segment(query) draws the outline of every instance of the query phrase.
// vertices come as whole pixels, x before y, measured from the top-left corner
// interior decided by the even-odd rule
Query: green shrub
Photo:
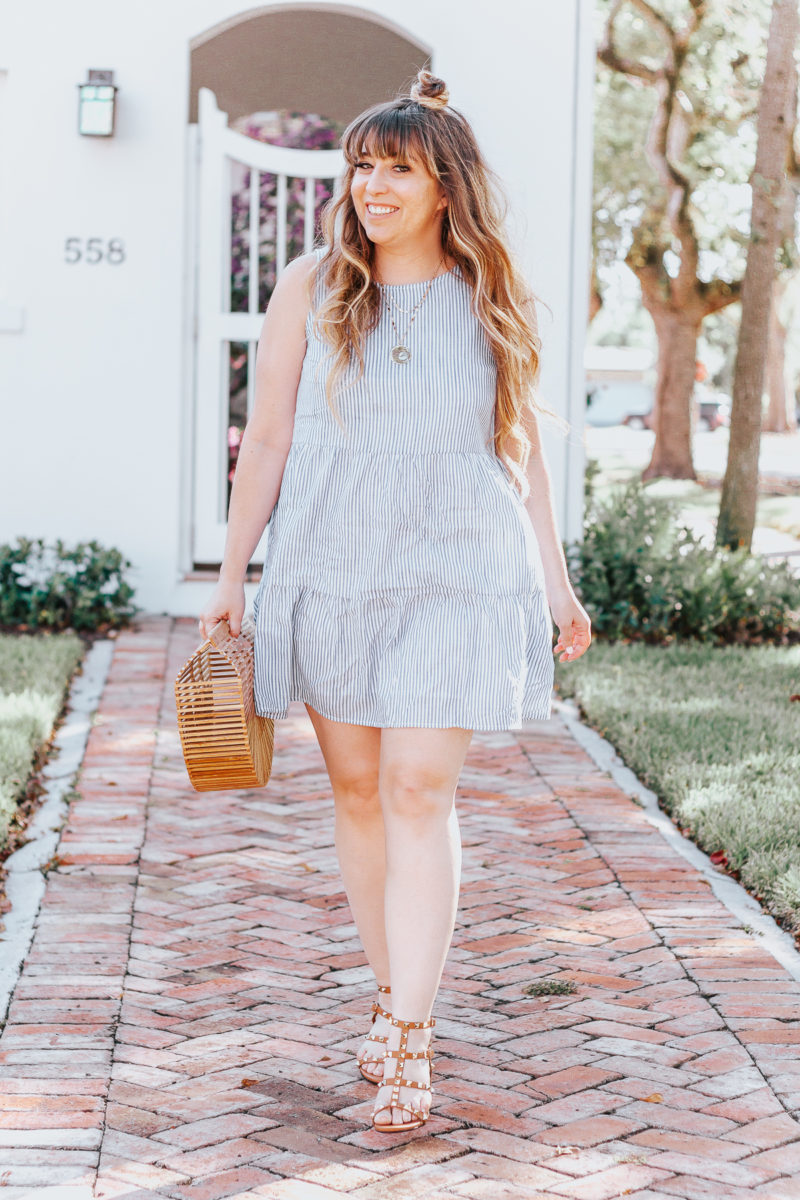
[[[707,547],[689,528],[677,525],[678,502],[649,494],[640,480],[632,480],[600,501],[593,493],[594,468],[587,475],[587,499],[583,541],[565,548],[573,581],[592,619],[594,632],[612,639],[641,639],[655,643],[690,637],[720,643],[800,640],[800,582],[786,563],[768,564],[745,549],[733,551]]]
[[[7,628],[95,631],[125,625],[136,611],[132,602],[133,590],[124,577],[126,571],[131,565],[118,550],[105,548],[96,541],[81,543],[70,549],[60,540],[49,546],[43,539],[18,538],[16,545],[0,545],[0,626]]]

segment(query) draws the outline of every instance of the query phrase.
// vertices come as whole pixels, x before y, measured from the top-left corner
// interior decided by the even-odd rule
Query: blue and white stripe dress
[[[292,700],[304,701],[330,720],[380,727],[425,727],[503,730],[520,727],[523,720],[549,718],[554,668],[551,618],[545,596],[541,559],[530,517],[492,443],[497,370],[485,332],[472,311],[470,288],[457,267],[435,279],[407,337],[411,361],[395,364],[390,355],[397,339],[385,304],[377,328],[365,340],[365,374],[357,385],[341,389],[336,399],[347,433],[341,432],[323,392],[330,346],[314,333],[311,312],[306,323],[307,347],[299,383],[293,438],[270,521],[264,570],[255,603],[255,701],[260,715],[283,719]],[[393,302],[411,312],[428,284],[383,285]],[[410,316],[394,310],[397,329],[404,334]]]

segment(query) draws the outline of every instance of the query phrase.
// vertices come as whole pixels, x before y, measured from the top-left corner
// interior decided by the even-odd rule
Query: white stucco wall
[[[191,461],[186,419],[186,347],[189,343],[187,260],[186,125],[190,37],[245,10],[229,0],[141,0],[136,6],[110,5],[104,0],[49,1],[44,5],[6,7],[0,21],[0,392],[2,399],[0,540],[22,535],[98,540],[119,546],[134,563],[138,602],[149,611],[197,612],[209,584],[184,581],[191,521],[181,481]],[[514,211],[513,230],[534,289],[553,311],[539,308],[544,344],[543,399],[574,422],[570,440],[546,436],[563,535],[577,537],[581,502],[583,382],[581,370],[588,276],[592,57],[589,0],[498,0],[488,8],[483,0],[405,0],[401,27],[434,48],[433,68],[447,80],[453,101],[473,122],[488,159],[504,180]],[[90,67],[113,69],[119,87],[116,135],[110,139],[80,137],[77,131],[77,88]],[[124,242],[125,262],[69,265],[64,258],[69,237]],[[397,4],[379,0],[347,11],[373,12],[397,24]]]

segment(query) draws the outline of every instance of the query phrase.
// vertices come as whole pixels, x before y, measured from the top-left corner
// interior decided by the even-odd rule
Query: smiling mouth
[[[366,204],[368,214],[375,216],[388,215],[398,210],[396,207]]]

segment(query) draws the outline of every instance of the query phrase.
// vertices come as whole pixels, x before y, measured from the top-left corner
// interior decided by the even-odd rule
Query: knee
[[[453,796],[451,781],[433,772],[417,772],[413,771],[403,771],[402,776],[395,776],[381,781],[381,800],[384,813],[387,819],[417,825],[446,821],[452,808]]]
[[[333,789],[337,816],[342,816],[355,820],[373,818],[381,816],[381,809],[377,776],[369,773],[363,774],[352,774],[336,779],[333,783]]]

